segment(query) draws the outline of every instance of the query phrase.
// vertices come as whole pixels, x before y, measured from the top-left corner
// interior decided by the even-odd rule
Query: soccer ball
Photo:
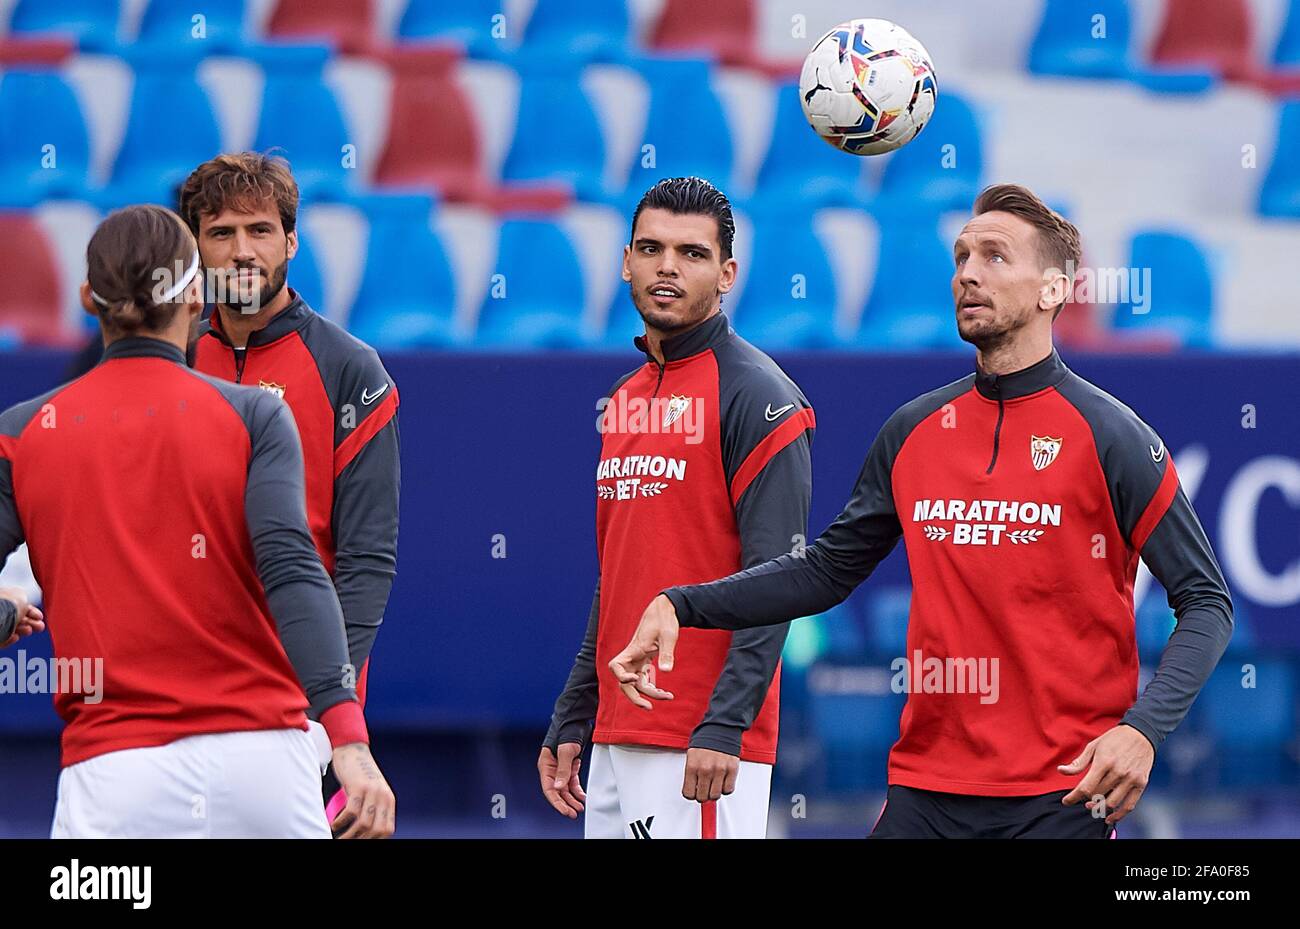
[[[873,155],[895,150],[912,140],[930,119],[935,108],[938,90],[933,66],[925,48],[904,29],[889,21],[878,19],[856,19],[831,29],[816,43],[802,65],[799,86],[802,107],[810,126],[830,145],[856,155]]]

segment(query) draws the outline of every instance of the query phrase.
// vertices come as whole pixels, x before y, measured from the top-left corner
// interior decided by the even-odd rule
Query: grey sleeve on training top
[[[556,701],[548,730],[543,744],[555,753],[559,744],[569,742],[585,746],[590,736],[598,705],[598,680],[595,665],[599,610],[599,583],[598,579],[583,640],[563,689]]]
[[[243,389],[235,404],[240,405],[252,440],[244,507],[257,567],[282,644],[309,700],[313,718],[340,702],[356,700],[355,671],[350,665],[339,599],[316,551],[308,527],[305,506],[304,465],[298,434],[288,407],[279,399],[257,389]]]

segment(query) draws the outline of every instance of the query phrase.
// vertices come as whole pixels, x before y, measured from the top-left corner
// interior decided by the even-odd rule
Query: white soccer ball
[[[829,145],[856,155],[873,155],[895,150],[912,140],[932,117],[938,96],[937,82],[930,56],[920,42],[898,25],[882,19],[856,19],[832,28],[816,43],[803,63],[799,85],[802,107],[809,124]]]

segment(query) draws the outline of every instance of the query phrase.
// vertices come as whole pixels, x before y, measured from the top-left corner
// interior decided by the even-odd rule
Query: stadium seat
[[[118,0],[61,0],[54,2],[47,0],[19,0],[13,10],[9,25],[10,33],[21,35],[40,33],[57,34],[71,37],[83,48],[90,50],[109,49],[116,43],[120,7]]]
[[[394,74],[388,136],[376,170],[375,181],[382,185],[398,187],[436,188],[445,200],[470,200],[481,192],[483,184],[478,130],[470,107],[454,77],[455,52],[422,52],[402,55],[394,54],[389,62]]]
[[[1300,100],[1282,103],[1272,162],[1261,186],[1258,211],[1265,216],[1296,219],[1300,217]]]
[[[1225,786],[1268,786],[1294,783],[1295,762],[1286,756],[1284,746],[1294,738],[1296,722],[1296,686],[1294,669],[1284,660],[1250,660],[1241,658],[1219,664],[1199,695],[1195,705],[1196,721],[1215,744],[1219,755],[1219,783]],[[1253,669],[1253,683],[1242,668],[1249,664]]]
[[[169,70],[138,72],[135,80],[126,131],[113,168],[110,186],[99,198],[105,206],[113,207],[127,203],[152,202],[170,206],[174,201],[174,191],[196,166],[221,151],[221,138],[211,102],[192,74],[179,73]],[[184,131],[170,133],[166,144],[159,144],[160,114],[166,114],[166,125],[184,126]]]
[[[137,43],[153,46],[193,45],[196,51],[208,53],[224,53],[237,48],[244,40],[244,26],[247,0],[205,0],[199,7],[191,0],[149,0],[141,19]],[[202,35],[194,35],[200,23],[193,21],[196,15],[202,15]]]
[[[619,59],[630,45],[629,13],[625,0],[604,0],[596,5],[583,0],[538,0],[527,23],[523,49],[529,57],[538,54],[569,57],[582,61]]]
[[[22,36],[0,38],[0,69],[28,69],[57,68],[66,62],[76,51],[76,45],[72,40],[60,37],[31,37]]]
[[[1130,300],[1117,306],[1112,326],[1117,330],[1167,333],[1177,338],[1180,344],[1190,347],[1209,347],[1212,342],[1212,311],[1215,292],[1213,276],[1206,256],[1196,242],[1180,233],[1161,231],[1145,231],[1133,236],[1127,268],[1141,271],[1150,270],[1150,293],[1144,294],[1144,302]]]
[[[1252,35],[1254,27],[1249,4],[1244,0],[1167,0],[1161,27],[1152,51],[1153,60],[1164,64],[1205,67],[1232,80],[1251,84],[1267,92],[1282,96],[1290,96],[1300,93],[1300,69],[1276,70],[1257,60]]]
[[[479,313],[475,338],[476,346],[530,349],[576,347],[585,340],[581,312],[584,302],[581,270],[574,248],[558,225],[541,220],[526,218],[511,218],[501,223],[496,269]]]
[[[430,227],[432,198],[418,196],[371,197],[361,198],[370,224],[365,270],[348,322],[349,331],[378,349],[447,346],[456,341],[452,326],[455,295],[451,271],[441,243]]]
[[[320,312],[326,304],[326,296],[322,278],[310,235],[301,227],[297,229],[299,245],[298,251],[290,263],[287,275],[287,285],[291,287],[316,311]]]
[[[1300,0],[1291,0],[1283,26],[1279,33],[1274,52],[1273,59],[1274,65],[1291,68],[1300,67]]]
[[[878,350],[959,347],[964,345],[958,337],[950,285],[954,267],[950,249],[940,238],[935,224],[922,218],[910,222],[898,217],[882,225],[877,270],[855,342],[859,347]]]
[[[409,0],[398,26],[397,33],[400,40],[421,40],[434,39],[454,43],[477,57],[493,57],[499,53],[503,42],[493,37],[494,17],[502,14],[502,4],[496,0],[458,0],[450,3],[445,0]],[[512,45],[509,31],[514,24],[506,20],[506,46]]]
[[[737,331],[760,348],[770,351],[831,346],[836,342],[835,323],[836,285],[830,264],[807,216],[782,217],[755,224],[754,248],[749,275],[739,306],[732,318]]]
[[[12,70],[0,75],[0,123],[4,128],[0,144],[0,205],[26,206],[51,197],[81,198],[85,193],[89,161],[89,145],[86,125],[75,93],[57,72]]]
[[[300,189],[306,198],[342,197],[352,185],[355,170],[344,166],[345,148],[350,139],[338,102],[330,88],[321,80],[319,71],[276,69],[267,73],[258,128],[253,148],[262,151],[278,147],[291,164]]]
[[[54,249],[34,217],[26,212],[4,211],[0,213],[0,277],[6,284],[0,291],[0,332],[7,331],[17,335],[25,344],[69,344],[81,337],[76,333],[67,331],[62,322],[62,296]]]
[[[276,38],[328,42],[340,50],[352,54],[364,54],[375,48],[375,13],[373,0],[278,0],[266,29],[268,36]]]
[[[755,193],[750,202],[750,208],[754,213],[796,204],[801,208],[814,209],[825,206],[859,204],[865,199],[862,184],[863,160],[837,151],[818,137],[809,127],[802,110],[797,82],[786,82],[776,89],[776,112],[769,147],[760,170]]]
[[[729,190],[733,164],[733,148],[723,108],[710,83],[712,69],[706,61],[693,59],[667,60],[643,60],[639,69],[651,89],[651,100],[641,149],[630,176],[627,194],[634,202],[647,189],[663,177],[693,175],[707,179],[724,191]]]
[[[1068,0],[1045,0],[1040,25],[1030,48],[1029,69],[1032,73],[1087,78],[1124,78],[1128,76],[1128,52],[1131,34],[1128,0],[1100,0],[1084,5]],[[1105,34],[1094,34],[1102,27]]]
[[[694,0],[667,0],[655,26],[649,43],[652,48],[674,52],[708,53],[723,62],[736,64],[753,63],[756,58],[758,14],[754,0],[710,0],[706,4]]]
[[[925,204],[936,210],[952,209],[969,210],[979,191],[984,161],[982,136],[976,115],[964,98],[946,91],[931,120],[912,142],[890,155],[883,171],[879,196],[881,200],[899,204]]]
[[[517,123],[511,147],[502,170],[502,178],[508,181],[547,181],[567,184],[582,200],[605,200],[616,192],[605,189],[602,179],[605,159],[605,146],[601,128],[591,104],[582,90],[579,72],[572,66],[526,65],[520,62],[520,98]]]

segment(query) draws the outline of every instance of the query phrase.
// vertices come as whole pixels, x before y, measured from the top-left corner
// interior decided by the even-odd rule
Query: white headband
[[[187,270],[179,282],[163,294],[156,302],[160,304],[169,302],[183,292],[198,272],[199,264],[199,255],[196,249]],[[110,302],[92,290],[91,295],[93,301],[105,308],[111,306]]]

